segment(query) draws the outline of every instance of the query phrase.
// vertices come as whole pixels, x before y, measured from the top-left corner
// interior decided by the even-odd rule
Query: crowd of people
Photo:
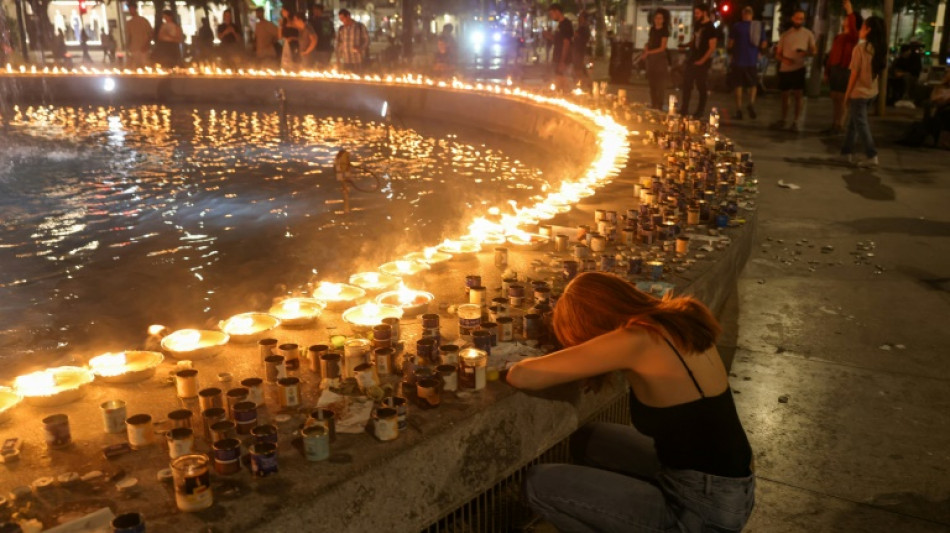
[[[216,63],[227,68],[255,66],[261,68],[281,68],[287,70],[336,67],[343,71],[362,72],[369,59],[370,36],[364,24],[354,19],[348,9],[339,9],[338,14],[340,25],[338,29],[322,5],[316,4],[310,12],[296,12],[286,8],[281,9],[278,24],[268,20],[262,7],[256,8],[253,29],[248,40],[229,8],[223,12],[221,22],[215,29],[207,17],[201,19],[201,25],[193,37],[190,58],[193,63],[202,64]],[[149,21],[138,13],[135,3],[128,5],[129,16],[126,22],[126,65],[133,69],[155,64],[170,68],[183,66],[185,37],[174,11],[164,10],[159,28],[154,29]],[[330,61],[335,57],[335,66]]]
[[[757,119],[756,100],[763,83],[763,64],[774,58],[781,101],[780,116],[769,126],[774,129],[800,132],[802,128],[804,97],[808,75],[807,58],[819,55],[815,34],[805,26],[805,12],[797,9],[787,18],[787,26],[773,47],[769,42],[765,25],[754,19],[753,7],[747,6],[741,10],[741,19],[728,28],[728,40],[723,44],[724,26],[714,26],[708,4],[694,6],[694,20],[691,39],[682,46],[685,58],[682,68],[679,111],[700,119],[706,117],[710,67],[717,47],[724,48],[728,54],[727,82],[735,97],[732,120]],[[832,106],[830,125],[821,132],[826,135],[844,135],[841,153],[843,160],[865,166],[878,165],[877,153],[868,120],[868,110],[872,103],[886,95],[878,95],[879,82],[888,63],[888,42],[883,18],[872,15],[865,20],[854,9],[850,0],[842,0],[842,26],[833,39],[824,64],[824,80],[828,85]],[[666,99],[670,93],[672,61],[669,52],[671,17],[666,9],[658,8],[652,14],[648,38],[641,56],[649,85],[649,99],[651,107],[662,110],[676,101]],[[920,145],[931,139],[936,143],[941,131],[950,129],[950,94],[946,94],[950,81],[949,75],[924,104],[924,120],[914,126],[905,139],[905,144]],[[914,57],[914,47],[904,47],[891,66],[890,80],[896,86],[887,94],[888,102],[902,98],[912,99],[918,93],[916,81],[921,72],[919,57]],[[867,157],[859,162],[855,160],[854,151],[859,140]],[[691,107],[694,90],[698,93],[698,106]]]

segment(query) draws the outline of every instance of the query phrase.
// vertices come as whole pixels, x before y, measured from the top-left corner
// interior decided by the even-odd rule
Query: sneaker
[[[747,110],[751,119],[755,119],[757,118],[757,114],[753,105],[749,104],[751,105],[748,105]]]
[[[793,132],[801,132],[802,130],[798,122],[792,121],[794,122],[789,123],[787,129],[788,131]]]
[[[743,114],[741,110],[736,110],[734,114],[733,115],[733,119],[738,120],[743,120]]]
[[[842,154],[839,156],[839,160],[843,163],[847,165],[850,165],[854,163],[854,155],[852,154]]]
[[[874,156],[863,161],[858,163],[858,167],[869,168],[877,167],[879,164],[878,156]]]

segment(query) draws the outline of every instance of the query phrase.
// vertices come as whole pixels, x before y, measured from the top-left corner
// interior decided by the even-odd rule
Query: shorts
[[[742,87],[745,88],[758,87],[758,69],[754,66],[748,67],[732,66],[729,75],[730,84],[732,88]]]
[[[806,79],[806,68],[801,68],[793,71],[780,71],[778,74],[778,85],[780,91],[804,91]]]
[[[832,66],[829,70],[829,79],[830,91],[833,92],[845,93],[850,79],[850,69],[839,66]]]

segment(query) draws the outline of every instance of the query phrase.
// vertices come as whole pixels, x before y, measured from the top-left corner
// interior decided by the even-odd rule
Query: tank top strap
[[[701,397],[701,398],[705,398],[705,394],[698,383],[692,371],[688,366],[678,350],[671,341],[664,336],[664,340],[673,351],[684,367],[689,377],[694,384]]]

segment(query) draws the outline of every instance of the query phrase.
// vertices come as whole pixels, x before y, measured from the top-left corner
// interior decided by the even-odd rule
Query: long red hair
[[[675,345],[685,353],[702,353],[714,345],[721,332],[721,327],[708,308],[693,297],[668,297],[660,299],[638,290],[633,284],[613,274],[589,272],[578,275],[566,288],[555,308],[553,319],[553,327],[558,340],[567,347],[583,343],[593,338],[620,328],[640,327],[655,335],[661,335],[660,328],[666,331]]]

